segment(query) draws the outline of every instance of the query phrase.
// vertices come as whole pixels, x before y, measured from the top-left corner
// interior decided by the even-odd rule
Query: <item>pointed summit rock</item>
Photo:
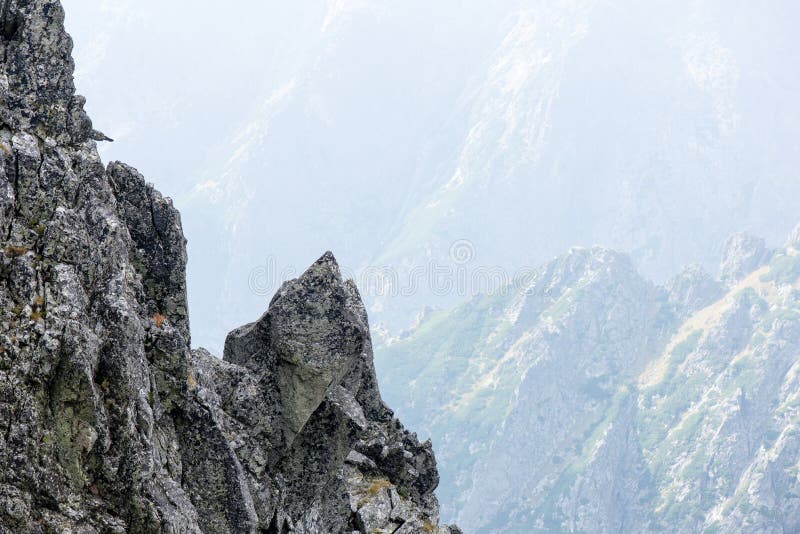
[[[101,137],[83,111],[84,99],[74,93],[70,39],[63,29],[64,12],[57,0],[4,0],[0,8],[0,283],[0,532],[177,533],[458,532],[438,524],[437,473],[431,442],[421,443],[396,420],[381,399],[374,371],[366,312],[353,282],[343,280],[333,255],[327,252],[299,278],[285,283],[260,319],[229,334],[223,360],[190,346],[185,271],[187,256],[179,212],[133,168],[118,162],[103,166],[94,141]]]
[[[353,287],[342,280],[336,260],[328,251],[297,279],[284,283],[272,300],[268,311],[256,322],[242,327],[230,333],[225,344],[224,360],[243,366],[260,375],[262,380],[272,385],[279,394],[283,434],[290,443],[303,427],[311,415],[319,406],[332,386],[337,385],[362,357],[369,335],[360,299]]]
[[[763,239],[742,232],[730,236],[725,243],[723,257],[720,267],[720,279],[724,282],[731,284],[737,281],[768,261],[773,252],[767,248]]]

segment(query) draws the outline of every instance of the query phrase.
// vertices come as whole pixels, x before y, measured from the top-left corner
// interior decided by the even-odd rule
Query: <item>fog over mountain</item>
[[[65,1],[67,29],[75,40],[76,85],[97,128],[116,140],[99,147],[104,159],[132,161],[179,207],[188,241],[187,287],[193,344],[221,354],[226,332],[258,315],[284,279],[296,276],[324,250],[334,250],[344,272],[355,275],[374,327],[378,381],[399,416],[433,438],[443,482],[439,489],[444,520],[457,520],[466,532],[515,532],[525,524],[548,530],[619,532],[640,529],[693,531],[742,524],[754,531],[791,532],[797,509],[796,366],[800,351],[797,329],[797,241],[785,240],[800,220],[800,49],[795,27],[800,8],[796,2],[583,0],[479,2],[475,0],[250,2]],[[433,270],[451,277],[434,288]]]
[[[785,246],[770,251],[756,238],[739,234],[728,240],[719,280],[696,265],[687,268],[662,287],[642,279],[628,256],[602,248],[574,249],[538,269],[530,278],[449,310],[428,314],[414,330],[390,342],[376,363],[389,401],[423,434],[433,436],[443,468],[441,503],[467,532],[732,532],[793,532],[800,528],[800,464],[797,373],[800,363],[800,224]]]
[[[234,2],[225,7],[205,2],[70,2],[66,3],[78,66],[77,82],[99,127],[117,141],[102,148],[105,157],[134,160],[177,201],[188,229],[190,306],[215,311],[194,315],[194,338],[204,345],[219,346],[226,330],[261,309],[265,297],[248,289],[250,273],[273,257],[278,270],[291,266],[298,272],[322,250],[332,247],[353,272],[371,264],[409,269],[432,258],[446,262],[451,242],[466,238],[474,244],[476,265],[535,266],[574,245],[603,245],[629,252],[644,274],[663,281],[690,261],[715,266],[723,240],[732,232],[747,230],[777,245],[796,221],[800,190],[798,137],[798,48],[791,23],[800,10],[792,1],[759,5],[747,2],[498,2],[489,7],[479,2]],[[453,302],[423,292],[372,307],[374,318],[397,329],[425,305]]]

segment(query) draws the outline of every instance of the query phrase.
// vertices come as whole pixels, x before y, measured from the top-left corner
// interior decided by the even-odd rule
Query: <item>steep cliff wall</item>
[[[0,7],[0,233],[0,532],[439,532],[458,532],[455,527],[438,527],[438,506],[433,492],[439,480],[430,441],[422,444],[398,422],[381,400],[376,381],[366,314],[354,284],[343,280],[333,256],[327,252],[298,279],[285,283],[262,318],[229,334],[223,361],[190,346],[185,277],[186,253],[179,213],[134,169],[121,163],[102,164],[94,140],[103,140],[83,110],[84,99],[74,94],[71,42],[63,27],[64,12],[57,0],[4,0]]]
[[[800,373],[800,225],[782,248],[770,249],[759,239],[739,233],[728,240],[717,278],[692,265],[661,288],[643,280],[625,255],[599,248],[573,250],[542,267],[532,277],[448,311],[433,312],[417,328],[380,350],[377,363],[385,380],[385,394],[404,419],[442,444],[442,512],[471,532],[796,532],[800,527],[800,462],[798,377]]]

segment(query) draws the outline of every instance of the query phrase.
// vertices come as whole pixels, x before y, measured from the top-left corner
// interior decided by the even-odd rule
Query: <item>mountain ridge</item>
[[[333,254],[326,253],[297,278],[284,283],[261,319],[229,334],[223,360],[191,347],[185,271],[188,259],[180,214],[136,169],[116,161],[104,166],[94,141],[108,139],[94,128],[74,87],[70,37],[64,30],[64,12],[58,0],[6,0],[0,7],[0,223],[3,235],[0,263],[0,532],[172,532],[314,533],[319,532],[406,532],[458,533],[459,528],[440,525],[435,490],[439,480],[430,440],[422,443],[401,424],[381,399],[375,375],[367,316],[355,284],[343,279]]]
[[[418,327],[377,350],[378,374],[388,377],[384,392],[403,417],[443,446],[440,461],[444,491],[440,495],[445,516],[455,518],[471,532],[498,532],[523,528],[545,531],[621,532],[626,531],[683,532],[745,530],[783,533],[795,530],[798,479],[789,464],[800,461],[793,444],[798,427],[794,418],[794,382],[800,347],[800,257],[797,246],[798,225],[784,247],[769,250],[761,240],[740,233],[728,239],[717,279],[694,264],[660,287],[640,277],[626,255],[600,248],[575,249],[538,269],[527,284],[517,284],[449,310],[431,312]],[[429,389],[437,393],[433,401],[420,403],[418,392]],[[411,392],[397,385],[409,381]],[[456,399],[438,405],[437,398]]]

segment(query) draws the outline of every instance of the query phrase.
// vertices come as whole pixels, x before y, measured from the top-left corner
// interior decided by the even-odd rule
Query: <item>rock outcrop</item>
[[[685,314],[689,314],[705,307],[721,297],[724,292],[724,285],[716,280],[699,265],[695,264],[686,267],[677,275],[668,281],[666,286],[669,301],[676,309]]]
[[[768,261],[772,253],[766,246],[764,239],[753,236],[746,233],[737,233],[728,238],[724,247],[724,254],[720,267],[720,279],[724,282],[731,284],[735,283],[754,270]]]
[[[416,329],[377,352],[386,397],[407,422],[441,443],[443,491],[439,492],[442,514],[475,533],[532,532],[799,532],[800,526],[800,256],[796,229],[784,247],[768,250],[763,241],[741,235],[730,239],[722,280],[716,280],[696,266],[689,267],[661,288],[644,280],[624,255],[603,249],[574,250],[537,270],[525,283],[516,283],[447,311],[431,312]]]
[[[190,345],[185,276],[186,254],[179,213],[135,169],[120,163],[102,164],[94,140],[107,139],[94,129],[72,84],[71,42],[63,27],[64,14],[58,0],[6,0],[0,3],[0,223],[3,245],[0,261],[0,532],[274,532],[424,532],[453,533],[458,528],[439,526],[435,491],[438,475],[431,445],[405,430],[381,400],[375,376],[366,313],[354,284],[343,280],[332,254],[326,253],[299,278],[285,283],[262,318],[229,334],[223,361]]]

